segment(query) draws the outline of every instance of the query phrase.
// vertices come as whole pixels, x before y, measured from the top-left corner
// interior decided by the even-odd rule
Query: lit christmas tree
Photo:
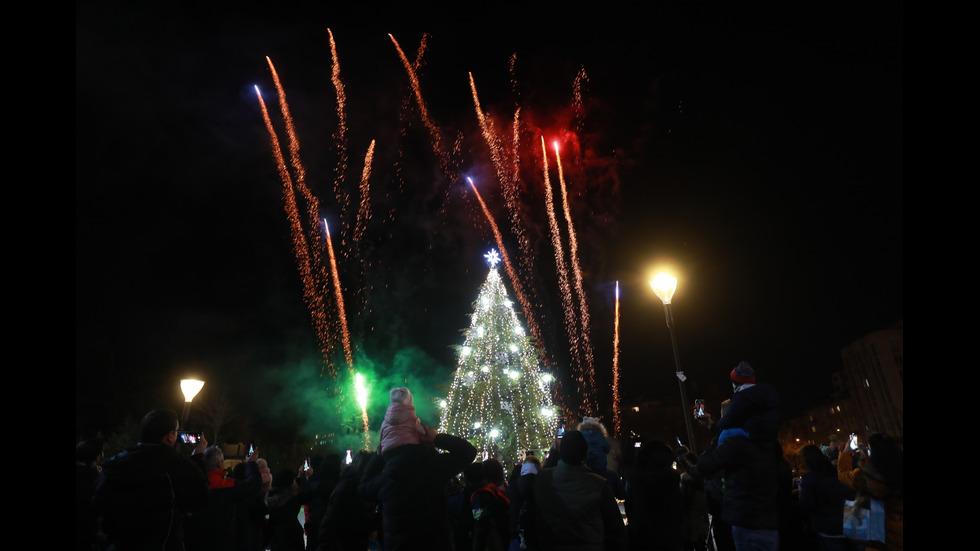
[[[551,375],[542,371],[538,364],[539,353],[519,320],[496,267],[500,259],[496,250],[486,255],[490,265],[490,271],[475,303],[470,328],[463,332],[465,336],[453,382],[443,409],[440,431],[465,437],[478,449],[505,462],[519,460],[527,450],[548,450],[554,437],[556,409],[552,404],[550,389]]]

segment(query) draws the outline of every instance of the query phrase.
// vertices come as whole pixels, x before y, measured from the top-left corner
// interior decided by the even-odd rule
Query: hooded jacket
[[[605,479],[591,471],[586,465],[572,465],[560,459],[556,467],[540,471],[534,483],[535,517],[538,543],[543,550],[581,551],[627,549],[627,534],[618,505]]]

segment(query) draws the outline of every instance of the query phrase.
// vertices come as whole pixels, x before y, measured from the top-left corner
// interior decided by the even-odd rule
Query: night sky
[[[499,13],[457,19],[476,25],[422,24],[418,13],[386,21],[322,9],[245,13],[207,9],[184,13],[143,8],[78,5],[76,12],[76,437],[112,430],[121,419],[157,407],[181,407],[176,380],[191,373],[205,378],[208,399],[223,394],[252,428],[309,426],[310,404],[327,385],[301,287],[282,197],[282,187],[254,86],[258,86],[285,145],[279,104],[265,56],[270,56],[283,83],[298,133],[307,180],[333,230],[352,334],[383,385],[407,381],[429,398],[451,381],[454,357],[488,267],[482,255],[497,244],[465,178],[472,177],[505,236],[512,260],[520,257],[491,158],[475,117],[468,73],[472,72],[484,111],[505,125],[520,106],[527,147],[521,148],[522,218],[534,261],[521,277],[535,295],[547,356],[567,371],[568,347],[542,190],[540,136],[560,142],[591,320],[596,373],[609,408],[616,281],[621,291],[620,357],[624,404],[642,398],[677,397],[672,348],[662,306],[648,286],[655,265],[671,264],[680,279],[673,307],[682,366],[690,378],[688,396],[727,386],[727,372],[744,359],[782,392],[787,414],[828,397],[843,345],[903,318],[903,38],[901,9],[886,3],[849,13],[748,12],[664,3],[642,17],[622,10],[560,15],[561,25],[541,24],[545,19]],[[333,192],[340,147],[328,28],[334,35],[346,97],[346,190],[356,192],[369,142],[376,140],[371,176],[372,218],[363,247],[356,255],[341,239],[344,211]],[[426,108],[446,143],[453,182],[441,168],[389,32],[413,61],[424,34],[427,42],[418,78]],[[575,78],[584,70],[580,101],[573,96]],[[551,185],[558,184],[552,155]]]

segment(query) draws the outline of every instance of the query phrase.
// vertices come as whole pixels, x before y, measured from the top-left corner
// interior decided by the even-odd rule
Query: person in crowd
[[[203,454],[203,465],[208,478],[209,498],[207,506],[194,510],[188,520],[187,543],[187,551],[205,551],[217,548],[236,548],[239,535],[240,521],[239,508],[261,494],[262,480],[257,466],[258,450],[254,450],[246,459],[244,475],[241,481],[230,475],[224,468],[225,459],[221,446],[211,445],[206,448]]]
[[[472,529],[473,521],[470,500],[472,493],[476,488],[466,485],[465,467],[461,474],[453,477],[447,484],[447,512],[449,516],[451,536],[454,548],[468,550],[472,543]]]
[[[707,478],[723,472],[725,484],[722,499],[721,517],[732,526],[732,535],[737,551],[779,551],[778,481],[776,472],[778,468],[773,442],[759,441],[750,438],[743,428],[729,428],[720,434],[716,448],[696,458],[684,447],[679,449],[678,462],[683,463],[687,476]]]
[[[735,551],[735,545],[732,539],[732,531],[731,526],[722,516],[722,512],[724,481],[724,472],[720,471],[704,478],[704,485],[706,508],[710,518],[708,533],[714,544],[716,551]],[[712,415],[706,411],[703,416],[697,417],[698,421],[709,430],[713,427]],[[717,447],[719,434],[714,434],[708,447],[703,453],[709,453]],[[720,403],[721,416],[724,416],[731,402],[729,398]]]
[[[385,551],[425,549],[433,551],[451,551],[453,546],[447,506],[447,485],[451,478],[462,472],[466,465],[473,462],[477,452],[473,445],[458,436],[441,433],[436,435],[430,445],[405,444],[373,456],[363,474],[359,487],[361,498],[381,504],[382,543]]]
[[[92,505],[92,499],[96,489],[103,479],[99,464],[102,458],[104,444],[102,439],[93,439],[80,442],[76,445],[76,530],[75,539],[77,551],[94,551],[99,541],[98,518]]]
[[[259,458],[255,463],[258,470],[261,483],[258,492],[249,492],[236,506],[236,526],[237,550],[242,551],[264,551],[262,540],[265,532],[266,518],[267,511],[264,502],[264,497],[271,484],[271,476],[265,459]],[[243,462],[235,465],[232,472],[236,485],[243,486],[249,484],[248,478],[249,462]]]
[[[836,468],[838,456],[840,452],[840,439],[835,436],[831,438],[829,443],[824,452],[831,461],[835,468]]]
[[[303,506],[311,502],[315,497],[309,489],[309,477],[313,475],[313,469],[304,464],[300,469],[301,475],[291,469],[283,469],[273,476],[272,484],[264,499],[268,517],[266,528],[265,543],[270,551],[304,551],[305,547],[303,524],[298,519]]]
[[[582,433],[588,443],[589,451],[585,462],[588,467],[598,474],[602,475],[606,471],[608,459],[608,455],[611,450],[611,446],[608,440],[608,431],[598,418],[585,416],[578,426],[578,430]]]
[[[611,450],[611,446],[608,439],[608,431],[598,418],[585,416],[577,428],[584,435],[588,443],[589,449],[586,465],[596,473],[604,477],[612,489],[616,499],[622,500],[626,498],[625,486],[620,475],[616,472],[608,468],[608,456]]]
[[[712,428],[715,435],[728,428],[743,428],[752,440],[770,443],[778,440],[779,418],[778,408],[780,400],[777,390],[767,383],[757,382],[755,371],[749,363],[742,361],[729,374],[734,389],[727,411]]]
[[[837,470],[839,480],[858,494],[883,501],[885,509],[885,548],[891,551],[901,551],[903,547],[904,502],[903,493],[903,450],[894,437],[884,433],[874,433],[868,437],[867,447],[861,446],[858,450],[858,465],[854,464],[853,456],[843,450],[847,442],[841,444],[842,450],[838,457]]]
[[[525,550],[536,551],[536,538],[529,532],[533,530],[533,486],[538,473],[543,468],[540,461],[534,454],[528,454],[520,465],[518,475],[508,486],[507,492],[511,505],[511,511],[509,523],[509,530],[510,536],[509,551],[518,551]]]
[[[781,444],[777,441],[772,444],[776,463],[777,495],[777,505],[779,525],[779,539],[781,551],[797,551],[803,548],[805,544],[804,522],[802,510],[800,506],[798,496],[795,491],[794,472],[793,468],[784,455]]]
[[[488,478],[488,470],[494,473],[494,479],[498,478],[497,470],[499,466],[499,478],[502,478],[502,466],[499,461],[491,458],[481,462],[475,462],[465,468],[463,473],[467,486],[474,488],[469,498],[469,507],[473,520],[471,534],[472,543],[470,547],[473,551],[503,551],[507,545],[509,530],[509,514],[510,502],[503,490]]]
[[[260,457],[255,461],[262,481],[261,492],[263,496],[271,487],[272,477],[271,470],[266,459]]]
[[[315,497],[307,506],[308,514],[306,525],[306,551],[315,551],[319,546],[319,530],[324,515],[329,505],[330,497],[340,480],[342,460],[339,453],[330,453],[325,456],[315,456],[309,460],[315,474],[309,479],[309,488]]]
[[[358,486],[365,468],[375,453],[362,449],[353,458],[352,462],[344,469],[334,490],[329,497],[326,510],[322,518],[318,533],[318,551],[363,551],[367,549],[374,533],[379,529],[375,514],[376,504],[361,497],[358,491]]]
[[[559,461],[553,469],[546,468],[539,472],[534,484],[535,529],[538,536],[538,544],[543,551],[564,549],[591,550],[627,550],[628,543],[626,527],[614,495],[605,478],[592,472],[584,463],[588,454],[588,444],[584,435],[577,429],[565,433],[559,445]]]
[[[625,504],[630,550],[682,551],[682,530],[684,505],[682,501],[680,475],[673,467],[675,454],[663,441],[652,440],[642,443],[636,454],[627,483],[628,490]]]
[[[812,444],[802,447],[799,453],[805,469],[800,479],[798,498],[804,516],[808,539],[813,543],[808,547],[820,551],[860,551],[853,542],[844,537],[842,529],[842,520],[845,500],[854,499],[854,491],[839,481],[836,469],[829,457],[818,446]]]
[[[183,551],[185,542],[184,516],[205,507],[209,500],[207,479],[201,468],[189,458],[182,457],[175,448],[178,437],[179,421],[176,412],[169,410],[152,410],[144,416],[140,424],[138,444],[127,447],[120,453],[105,462],[102,470],[104,477],[93,498],[93,505],[101,520],[101,526],[111,550],[120,551],[155,548],[170,551]],[[202,456],[207,443],[203,438],[194,448],[192,458]]]
[[[682,476],[680,483],[680,487],[682,507],[681,518],[681,539],[684,551],[707,551],[711,527],[708,512],[706,485],[706,480],[699,477]]]
[[[488,482],[494,484],[495,487],[506,492],[507,486],[507,482],[504,473],[504,467],[501,461],[492,457],[483,461],[486,476]]]
[[[399,446],[406,444],[418,444],[422,442],[432,442],[436,433],[434,429],[423,424],[416,415],[412,394],[408,388],[398,387],[390,390],[390,402],[380,428],[380,443],[378,447],[378,453],[383,454]]]

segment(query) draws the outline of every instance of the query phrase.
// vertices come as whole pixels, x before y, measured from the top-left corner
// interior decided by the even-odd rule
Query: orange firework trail
[[[560,231],[555,214],[553,205],[554,201],[548,168],[547,153],[545,142],[542,136],[543,170],[546,206],[552,238],[552,242],[555,253],[556,269],[559,279],[559,284],[562,294],[562,300],[566,329],[568,334],[570,351],[570,359],[573,365],[573,374],[582,371],[577,368],[581,360],[579,356],[579,346],[577,322],[575,316],[571,289],[560,236]],[[578,383],[581,394],[583,381],[579,378]],[[591,412],[583,412],[587,415]]]
[[[445,176],[451,181],[455,180],[454,173],[449,158],[444,146],[444,141],[440,130],[432,121],[422,95],[421,88],[414,65],[410,62],[395,38],[390,33],[389,35],[408,74],[422,121],[429,131],[434,149],[439,159],[440,166]]]
[[[512,229],[520,250],[521,268],[528,279],[533,273],[533,251],[530,246],[519,209],[517,191],[517,181],[519,174],[516,158],[518,139],[518,121],[515,113],[513,150],[508,150],[497,137],[488,118],[482,109],[472,73],[469,73],[470,84],[477,118],[485,141],[491,153],[491,159],[503,188],[503,195],[508,211]],[[526,309],[525,313],[530,331],[536,338],[541,334],[537,319]],[[530,288],[531,299],[536,302],[533,284]],[[545,350],[540,339],[537,343],[540,349]],[[503,249],[502,244],[498,241],[498,246]]]
[[[321,282],[324,278],[320,273],[322,262],[320,253],[322,245],[319,233],[313,230],[318,226],[319,214],[318,200],[305,183],[305,170],[299,156],[300,147],[293,120],[286,99],[285,92],[275,68],[270,58],[266,56],[278,95],[282,115],[285,123],[289,144],[291,163],[296,175],[296,187],[302,195],[306,203],[309,232],[307,236],[309,253],[312,258],[311,268],[316,271],[313,276],[318,276]]]
[[[511,279],[514,289],[515,294],[521,304],[526,320],[532,319],[532,312],[531,307],[526,298],[519,279],[517,277],[503,243],[503,239],[498,227],[475,185],[471,178],[466,178],[471,187],[487,219],[491,226],[506,271]],[[537,332],[537,325],[528,321],[529,331],[530,329],[537,344],[543,342]]]
[[[619,334],[620,312],[619,287],[617,280],[615,290],[614,332],[613,345],[613,422],[614,436],[621,436],[621,415],[619,389],[619,382],[620,378],[619,367]]]
[[[342,342],[345,354],[345,359],[352,376],[353,376],[353,356],[351,348],[350,339],[346,316],[342,291],[329,229],[326,219],[324,219],[323,224],[325,229],[332,275],[338,308],[338,313],[342,336]]]
[[[577,240],[572,221],[571,214],[558,146],[555,141],[556,162],[558,170],[564,213],[568,228],[570,256],[570,262],[575,280],[575,289],[579,299],[581,339],[584,363],[581,367],[584,375],[584,395],[586,399],[586,403],[594,412],[597,406],[594,402],[593,392],[595,384],[594,363],[590,336],[590,319],[588,307],[583,287],[582,276],[577,253]]]
[[[269,134],[273,153],[283,184],[284,207],[289,221],[294,250],[303,286],[303,296],[320,344],[320,350],[325,362],[324,366],[329,367],[330,375],[336,375],[330,357],[332,348],[331,344],[329,327],[322,298],[311,265],[307,244],[294,194],[292,179],[282,153],[278,138],[273,126],[266,105],[256,85],[256,91],[265,123]]]
[[[372,140],[366,154],[359,188],[360,192],[360,206],[357,217],[354,238],[355,242],[359,242],[363,239],[367,224],[371,216],[369,182],[373,160],[373,156],[375,144],[375,140]]]
[[[343,183],[348,161],[347,146],[346,98],[344,85],[340,77],[340,67],[338,54],[332,31],[328,28],[328,32],[332,58],[331,80],[336,92],[338,125],[334,134],[338,157],[335,169],[334,192],[341,211],[343,220],[347,220],[346,214],[348,210],[350,201],[349,195],[345,193]],[[341,224],[341,232],[346,233],[344,229],[346,225]]]
[[[573,102],[576,125],[576,130],[580,135],[583,131],[584,127],[584,107],[582,95],[582,83],[588,81],[588,77],[583,67],[576,76],[574,80],[573,89],[574,90],[573,94],[574,98]]]
[[[357,253],[357,257],[360,270],[360,281],[364,283],[367,261],[361,253],[361,242],[364,238],[371,215],[370,189],[369,185],[375,145],[375,140],[372,140],[366,153],[359,188],[360,198],[359,209],[357,213],[353,238],[353,248]],[[362,284],[358,291],[360,313],[363,314],[367,305],[367,289]]]

